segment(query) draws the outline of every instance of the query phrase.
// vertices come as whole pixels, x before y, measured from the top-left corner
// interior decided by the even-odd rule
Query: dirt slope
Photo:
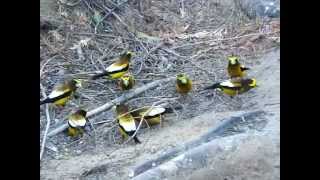
[[[41,179],[76,179],[81,175],[89,171],[85,179],[128,179],[129,168],[138,163],[142,162],[158,155],[162,152],[179,144],[193,139],[199,136],[218,123],[219,120],[230,115],[231,112],[208,112],[191,119],[185,119],[178,122],[174,116],[166,116],[166,122],[162,128],[158,127],[151,130],[146,130],[140,137],[144,144],[137,145],[129,144],[121,148],[117,147],[108,148],[104,147],[98,147],[89,153],[83,153],[78,156],[71,156],[58,160],[53,159],[47,162],[41,169]],[[268,136],[269,146],[274,146],[271,156],[269,152],[268,158],[274,155],[274,159],[278,159],[279,155],[277,151],[280,143],[279,136],[279,124],[280,118],[279,114],[280,100],[280,61],[279,50],[275,50],[256,60],[257,62],[250,75],[256,77],[260,86],[256,89],[249,92],[248,94],[241,96],[241,101],[244,102],[241,108],[242,110],[249,109],[261,109],[274,113],[269,118],[270,122],[262,133],[264,133]],[[258,153],[253,149],[258,147],[252,144],[252,151],[242,150],[237,153],[239,158],[234,157],[234,161],[228,165],[234,165],[247,153],[251,156],[264,156],[264,153]],[[205,179],[205,176],[211,176],[214,172],[203,169],[195,172],[189,179]],[[257,158],[247,162],[253,166],[248,165],[246,171],[255,166],[263,166],[254,162],[260,158]],[[224,167],[226,172],[220,172],[221,177],[228,174],[228,168]],[[265,145],[264,141],[260,141],[260,136],[257,140],[257,144]],[[241,144],[242,148],[250,147],[250,141],[249,144]],[[227,166],[228,164],[222,164],[221,166]],[[267,171],[273,173],[273,171]]]

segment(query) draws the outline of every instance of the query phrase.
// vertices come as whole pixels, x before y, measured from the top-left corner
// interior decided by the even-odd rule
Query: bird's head
[[[83,110],[84,109],[80,109],[76,111],[75,114],[78,114],[84,117],[86,117],[87,111]]]
[[[177,81],[182,84],[187,84],[188,82],[187,76],[184,74],[178,74],[177,77]]]
[[[228,60],[230,65],[234,65],[239,64],[239,57],[235,56],[232,56],[228,57]]]
[[[82,84],[83,80],[79,79],[72,79],[72,82],[75,87],[80,88],[82,87]]]
[[[123,114],[128,112],[129,111],[128,106],[127,106],[124,104],[117,104],[115,107],[115,109],[118,115],[119,114]]]
[[[128,51],[126,52],[121,55],[121,59],[124,59],[130,61],[130,60],[132,57],[133,55],[134,57],[134,53],[130,51]]]
[[[249,86],[253,88],[258,86],[257,83],[256,79],[252,78],[253,79],[249,79]]]

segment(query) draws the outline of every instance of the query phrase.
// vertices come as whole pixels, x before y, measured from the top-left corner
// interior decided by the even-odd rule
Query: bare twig
[[[46,140],[48,132],[50,127],[51,119],[50,120],[49,106],[50,105],[46,104],[46,118],[47,122],[45,131],[43,136],[41,148],[40,155],[40,162],[41,160],[42,159],[45,147]],[[47,97],[45,92],[44,88],[40,82],[41,91],[44,98],[46,98]]]
[[[43,71],[45,67],[51,60],[55,59],[58,55],[56,55],[50,58],[44,63],[43,64],[40,70],[40,79],[42,77],[43,73]]]
[[[247,35],[233,37],[221,39],[216,39],[204,41],[200,41],[192,43],[190,43],[179,46],[172,47],[171,49],[176,49],[184,47],[198,45],[206,43],[218,42],[234,40],[243,38],[244,37],[248,37],[260,35],[265,35],[274,34],[279,32],[281,31],[276,31],[274,32],[263,33],[259,33],[245,34]]]

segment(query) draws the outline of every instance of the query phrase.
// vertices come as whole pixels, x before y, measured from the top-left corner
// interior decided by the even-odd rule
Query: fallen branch
[[[154,88],[159,85],[163,83],[166,83],[174,79],[175,79],[175,77],[171,77],[169,78],[168,78],[152,82],[141,87],[133,90],[133,91],[126,93],[119,97],[99,107],[88,112],[87,115],[88,118],[94,115],[96,115],[109,109],[113,106],[117,104],[122,103],[142,93],[147,90]],[[50,137],[55,135],[67,129],[68,125],[66,122],[65,124],[64,124],[60,126],[48,133],[49,138]],[[94,123],[94,121],[91,122]]]

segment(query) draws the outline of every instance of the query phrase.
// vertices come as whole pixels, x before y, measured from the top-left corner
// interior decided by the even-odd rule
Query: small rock
[[[156,165],[156,163],[154,161],[152,164],[152,167],[155,167]]]
[[[83,152],[81,150],[77,150],[75,151],[77,155],[79,155]]]

